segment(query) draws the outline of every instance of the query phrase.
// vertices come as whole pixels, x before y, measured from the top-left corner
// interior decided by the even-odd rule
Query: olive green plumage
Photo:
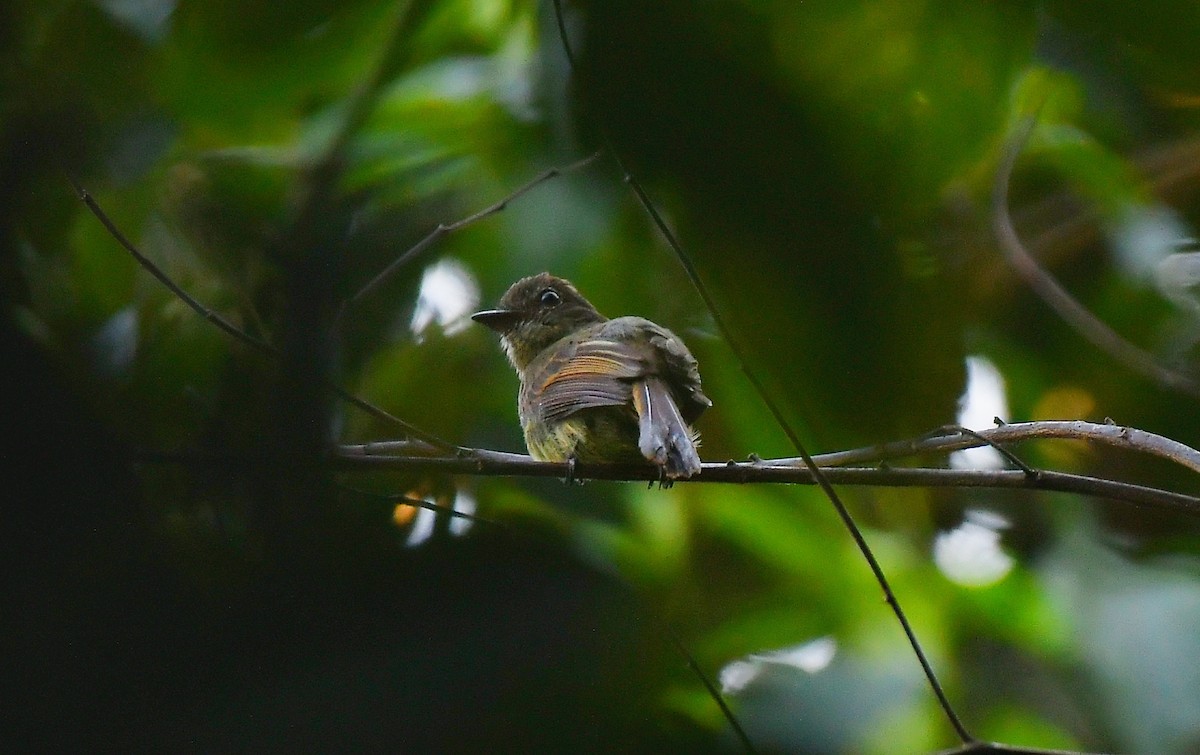
[[[631,461],[643,458],[657,464],[667,479],[687,478],[700,471],[697,434],[690,426],[712,402],[702,393],[697,363],[682,341],[667,329],[641,317],[605,318],[566,280],[543,273],[515,282],[501,299],[498,309],[477,313],[474,318],[501,334],[502,346],[521,379],[518,410],[528,449],[533,458],[554,461]]]

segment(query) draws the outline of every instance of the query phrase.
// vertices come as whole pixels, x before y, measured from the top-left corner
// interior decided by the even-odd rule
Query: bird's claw
[[[577,460],[575,456],[569,456],[566,462],[567,468],[567,472],[563,481],[565,485],[578,485],[582,486],[583,480],[579,479],[576,474]]]
[[[656,482],[660,490],[668,489],[672,487],[675,480],[667,475],[665,466],[658,465],[658,479],[649,481],[648,488],[653,488]]]

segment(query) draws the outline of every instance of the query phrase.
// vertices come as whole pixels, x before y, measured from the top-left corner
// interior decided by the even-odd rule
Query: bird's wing
[[[692,423],[712,403],[702,391],[697,362],[680,339],[665,328],[639,317],[621,317],[607,322],[587,337],[553,349],[551,356],[534,370],[529,386],[547,420],[561,420],[584,408],[629,405],[632,401],[633,383],[650,376],[660,376],[668,387],[685,423]]]
[[[549,421],[561,420],[583,409],[605,406],[621,406],[631,403],[631,382],[645,373],[647,366],[641,349],[599,336],[582,340],[565,348],[558,348],[550,358],[536,369],[529,386],[537,399],[544,418]]]

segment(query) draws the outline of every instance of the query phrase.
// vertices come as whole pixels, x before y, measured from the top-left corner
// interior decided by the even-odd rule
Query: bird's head
[[[516,281],[502,297],[497,308],[474,313],[472,319],[496,331],[500,336],[503,347],[511,363],[519,371],[525,367],[544,349],[581,328],[607,320],[578,291],[569,281],[545,272]]]

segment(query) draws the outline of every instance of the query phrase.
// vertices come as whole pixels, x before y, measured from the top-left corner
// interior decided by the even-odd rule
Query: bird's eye
[[[542,306],[552,307],[560,303],[561,299],[560,295],[553,288],[547,288],[540,293],[539,297],[539,301]]]

